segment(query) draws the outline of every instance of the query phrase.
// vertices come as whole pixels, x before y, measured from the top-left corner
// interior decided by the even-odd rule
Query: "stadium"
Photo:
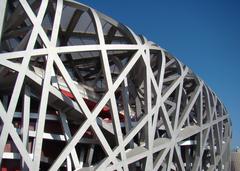
[[[0,9],[2,14],[0,18],[0,167],[2,171],[23,170],[131,170],[160,170],[175,171],[230,170],[230,158],[231,124],[227,110],[214,92],[188,67],[158,45],[148,40],[144,36],[135,34],[130,28],[99,12],[83,4],[69,0],[1,0]]]

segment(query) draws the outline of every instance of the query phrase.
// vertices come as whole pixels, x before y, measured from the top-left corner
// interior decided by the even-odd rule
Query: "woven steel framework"
[[[7,170],[104,170],[172,170],[176,171],[192,170],[196,171],[209,170],[230,170],[229,162],[231,131],[229,116],[224,106],[212,90],[187,67],[162,48],[142,36],[137,35],[127,27],[85,5],[69,0],[0,0],[0,61],[0,168]]]

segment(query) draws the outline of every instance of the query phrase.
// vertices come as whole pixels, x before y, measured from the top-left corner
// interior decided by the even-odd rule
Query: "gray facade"
[[[228,112],[214,92],[197,76],[185,65],[167,51],[144,37],[136,34],[126,26],[85,5],[69,0],[0,0],[0,146],[0,168],[7,170],[101,170],[158,170],[175,171],[230,170],[230,155],[231,125]]]
[[[239,149],[231,153],[231,171],[240,171],[240,150]]]

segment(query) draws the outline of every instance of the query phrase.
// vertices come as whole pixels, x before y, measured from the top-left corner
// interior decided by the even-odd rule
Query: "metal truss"
[[[230,170],[230,152],[231,126],[228,113],[213,91],[186,66],[180,62],[165,50],[142,36],[138,36],[127,27],[85,5],[69,0],[0,0],[0,93],[0,168],[7,170],[80,170],[158,170],[175,171]]]

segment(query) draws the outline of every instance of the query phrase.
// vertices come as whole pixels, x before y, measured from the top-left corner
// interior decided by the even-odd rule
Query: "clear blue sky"
[[[170,52],[176,57],[191,68],[197,74],[215,91],[218,96],[224,103],[230,113],[233,125],[233,137],[232,148],[240,144],[240,52],[240,1],[238,0],[175,0],[150,0],[146,1],[140,0],[87,0],[81,0],[79,1],[90,6],[98,10],[128,26],[136,33],[144,35],[147,39],[155,42]]]

